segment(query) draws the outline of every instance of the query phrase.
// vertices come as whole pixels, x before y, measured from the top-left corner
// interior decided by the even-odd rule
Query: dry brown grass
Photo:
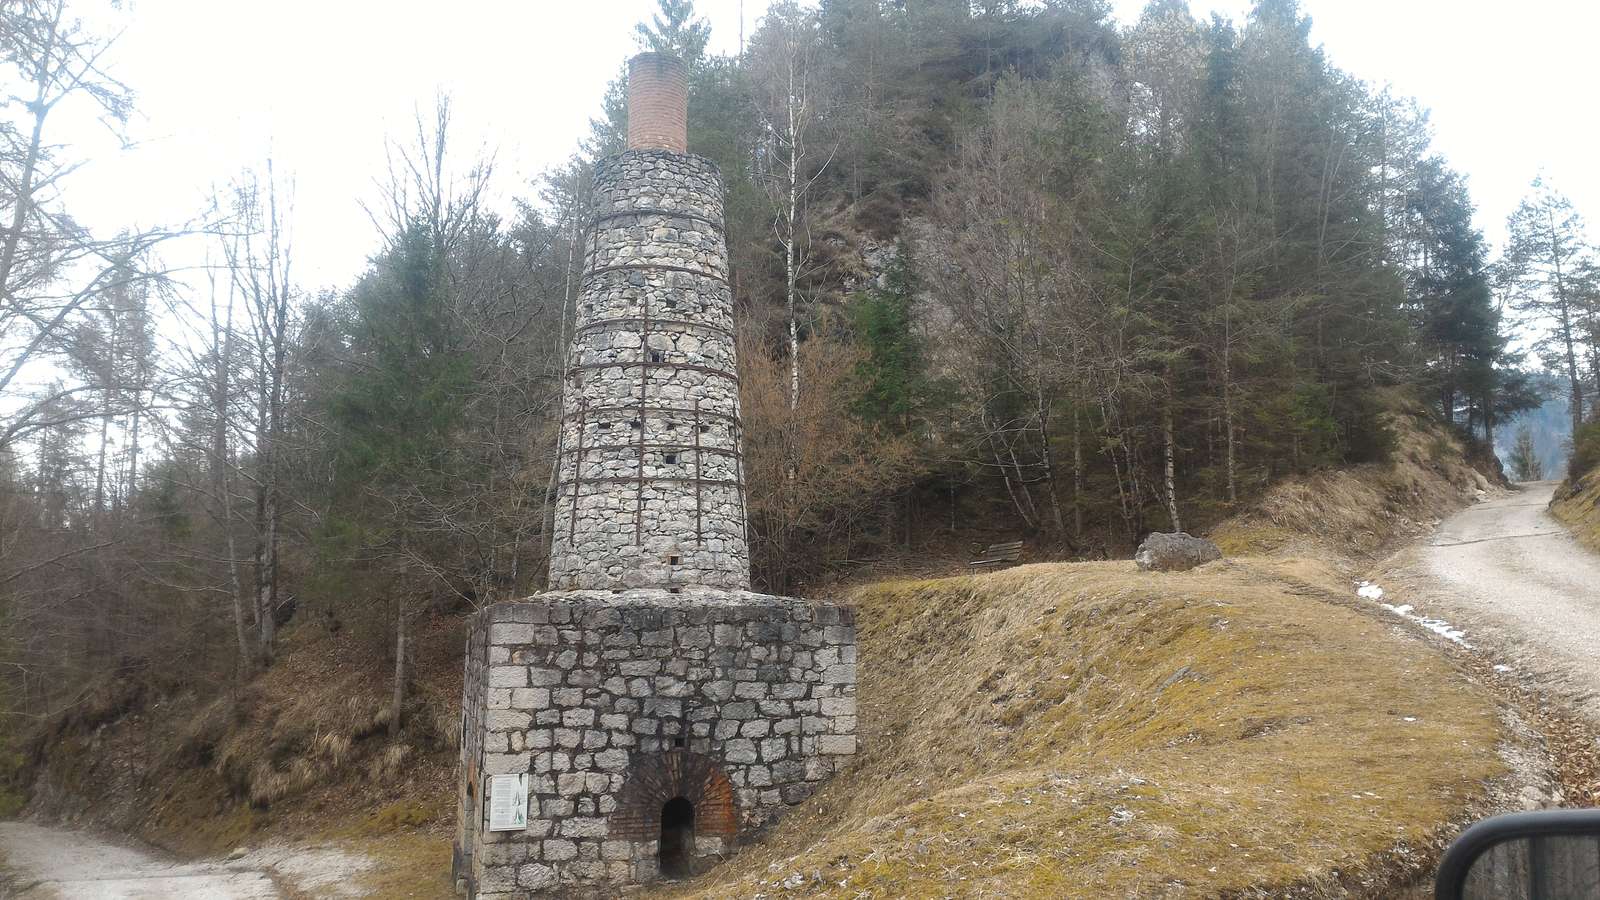
[[[858,590],[862,754],[805,809],[791,814],[769,838],[681,893],[699,897],[751,896],[797,874],[800,895],[841,898],[1202,896],[1349,881],[1395,847],[1421,847],[1501,770],[1495,706],[1432,650],[1381,622],[1307,596],[1306,586],[1348,592],[1348,585],[1323,564],[1282,560],[1256,565],[1218,563],[1180,575],[1142,574],[1125,562],[1034,565],[972,579],[887,583]]]
[[[1477,490],[1483,478],[1464,462],[1464,449],[1457,438],[1443,429],[1426,411],[1393,396],[1387,420],[1397,439],[1390,462],[1322,471],[1307,476],[1287,479],[1274,486],[1250,509],[1218,524],[1208,534],[1228,556],[1265,553],[1325,555],[1327,551],[1372,559],[1398,542],[1424,532],[1434,519],[1455,510]]]
[[[1581,543],[1600,553],[1600,469],[1588,473],[1575,485],[1563,485],[1558,491],[1551,508],[1553,514],[1571,528]]]
[[[461,683],[461,621],[443,617],[418,623],[417,658],[399,745],[389,741],[391,664],[344,632],[332,636],[315,625],[294,624],[283,636],[277,663],[247,684],[202,697],[193,692],[143,698],[136,694],[61,723],[48,737],[39,778],[51,787],[42,812],[72,817],[75,810],[91,810],[94,818],[81,823],[127,831],[184,855],[209,855],[280,839],[316,838],[360,824],[362,837],[372,837],[380,827],[426,830],[437,840],[450,829],[451,815]]]

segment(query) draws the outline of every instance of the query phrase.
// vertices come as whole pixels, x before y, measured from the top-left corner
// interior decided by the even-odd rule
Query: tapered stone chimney
[[[711,160],[685,153],[686,75],[680,59],[646,52],[629,62],[629,149],[598,162],[594,177],[594,212],[564,393],[561,456],[549,571],[550,590],[661,588],[671,592],[750,587],[734,331],[723,223],[723,182]]]
[[[712,161],[685,152],[686,72],[681,60],[647,52],[629,62],[629,148],[595,163],[591,224],[567,370],[547,592],[486,607],[473,618],[465,653],[458,824],[453,869],[469,897],[484,900],[615,898],[662,877],[681,878],[711,867],[807,798],[855,754],[856,744],[856,638],[853,610],[840,604],[751,593],[734,324],[723,223],[723,182]]]

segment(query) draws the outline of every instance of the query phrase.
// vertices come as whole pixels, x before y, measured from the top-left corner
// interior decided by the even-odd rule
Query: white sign
[[[526,829],[528,800],[527,773],[490,776],[489,801],[489,831],[506,831]]]

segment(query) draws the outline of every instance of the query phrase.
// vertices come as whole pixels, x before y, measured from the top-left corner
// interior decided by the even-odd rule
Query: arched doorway
[[[661,876],[669,878],[685,878],[691,875],[691,861],[694,843],[694,804],[680,795],[668,801],[662,808],[660,819],[661,825],[658,857]]]

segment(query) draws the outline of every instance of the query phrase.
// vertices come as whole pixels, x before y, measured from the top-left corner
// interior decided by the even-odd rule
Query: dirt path
[[[1444,521],[1428,541],[1402,554],[1394,571],[1390,602],[1416,603],[1422,613],[1444,619],[1464,633],[1461,639],[1495,653],[1520,674],[1571,700],[1589,719],[1600,724],[1600,557],[1582,547],[1547,510],[1556,482],[1527,483],[1508,495],[1475,505]]]
[[[26,822],[0,822],[0,857],[9,872],[10,884],[0,890],[0,896],[51,898],[217,898],[221,900],[251,900],[282,897],[266,872],[256,869],[238,869],[215,863],[174,863],[131,848],[115,845],[88,833],[48,827]]]
[[[360,897],[367,893],[358,886],[356,877],[373,867],[371,860],[331,847],[267,847],[226,860],[177,862],[85,832],[27,822],[0,822],[0,897],[33,900],[168,900],[276,900],[291,897]]]

